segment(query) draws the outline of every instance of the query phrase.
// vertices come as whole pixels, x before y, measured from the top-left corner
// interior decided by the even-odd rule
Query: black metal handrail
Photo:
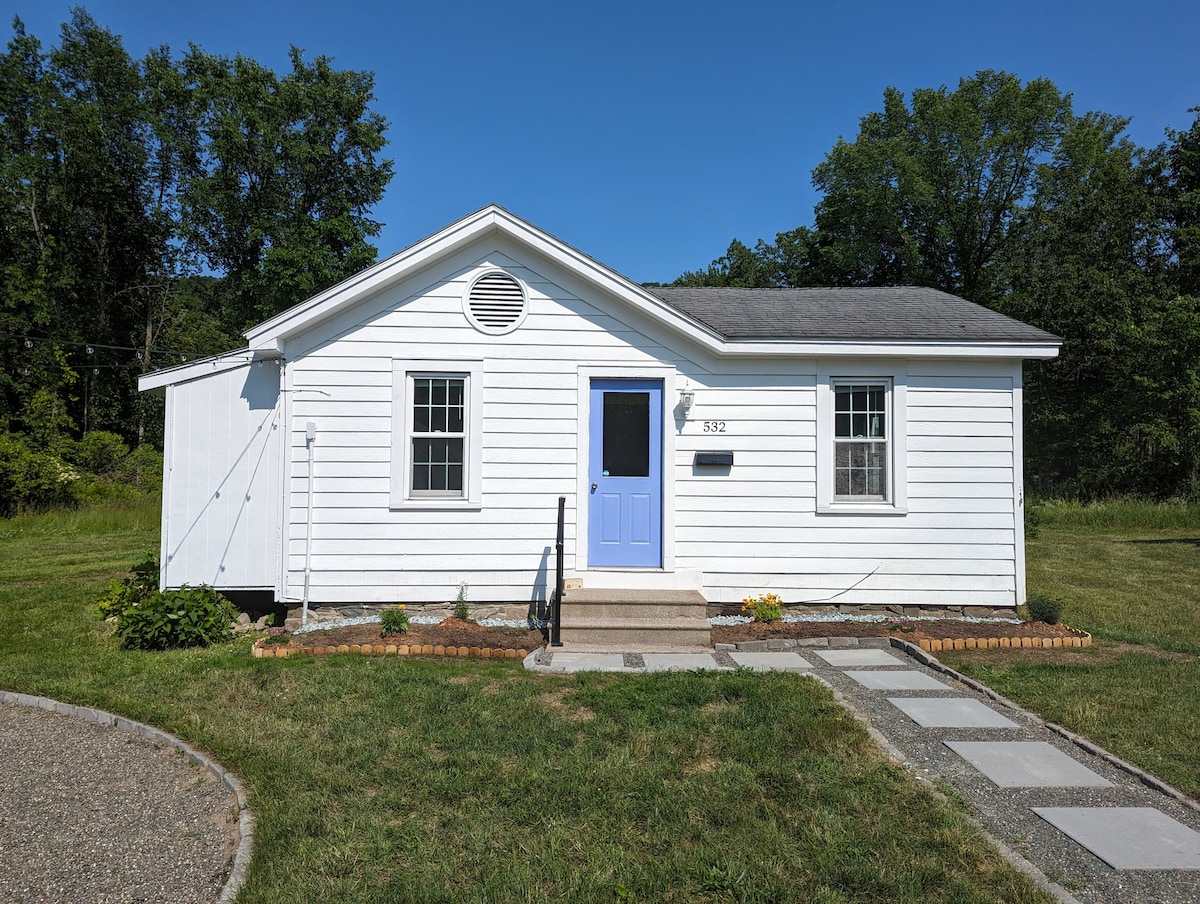
[[[562,647],[560,631],[561,602],[564,592],[563,557],[565,522],[565,497],[560,496],[558,500],[557,530],[555,547],[556,565],[556,575],[555,588],[551,596],[550,605],[550,646]]]

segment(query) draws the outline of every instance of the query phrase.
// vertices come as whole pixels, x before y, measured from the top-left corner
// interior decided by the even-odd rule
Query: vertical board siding
[[[204,583],[229,589],[274,589],[278,567],[280,409],[278,402],[279,372],[275,363],[238,367],[171,387],[170,468],[164,502],[164,578],[166,587]]]
[[[817,427],[817,361],[718,361],[692,354],[684,341],[621,313],[618,303],[602,298],[583,300],[534,270],[494,254],[484,263],[394,287],[365,307],[360,319],[288,345],[293,389],[288,474],[283,482],[287,540],[283,552],[289,587],[301,586],[307,531],[304,423],[317,424],[311,599],[316,603],[449,600],[465,579],[475,601],[544,600],[551,573],[557,497],[567,496],[567,569],[579,562],[576,525],[587,513],[575,496],[586,462],[576,462],[580,422],[579,367],[671,365],[696,396],[686,422],[676,412],[673,461],[675,570],[700,573],[710,601],[729,603],[771,589],[790,602],[1012,606],[1017,578],[1012,489],[1021,465],[1013,456],[1013,381],[1020,365],[1008,362],[908,361],[907,366],[907,514],[818,514],[816,500],[818,442],[830,441]],[[482,359],[483,427],[472,451],[482,470],[482,506],[475,511],[390,509],[393,360]],[[462,294],[471,277],[496,262],[527,284],[530,310],[524,324],[508,335],[490,337],[474,329],[462,312]],[[696,451],[732,451],[736,464],[725,470],[694,466]],[[873,374],[870,361],[853,367]]]

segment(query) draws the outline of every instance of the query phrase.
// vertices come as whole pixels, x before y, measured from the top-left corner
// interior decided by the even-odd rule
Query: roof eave
[[[1029,343],[996,341],[865,340],[732,339],[724,342],[719,352],[722,356],[818,357],[838,356],[845,357],[960,357],[964,358],[1051,359],[1058,355],[1060,343],[1054,342]]]

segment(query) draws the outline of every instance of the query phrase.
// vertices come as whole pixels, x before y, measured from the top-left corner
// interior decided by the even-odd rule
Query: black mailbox
[[[734,460],[734,455],[732,451],[696,451],[694,459],[694,466],[725,467],[732,467]]]

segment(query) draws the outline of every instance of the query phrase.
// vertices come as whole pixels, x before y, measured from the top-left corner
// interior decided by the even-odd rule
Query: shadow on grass
[[[1185,544],[1200,547],[1200,538],[1181,537],[1180,538],[1129,539],[1116,541],[1118,542],[1141,545],[1172,545]]]

